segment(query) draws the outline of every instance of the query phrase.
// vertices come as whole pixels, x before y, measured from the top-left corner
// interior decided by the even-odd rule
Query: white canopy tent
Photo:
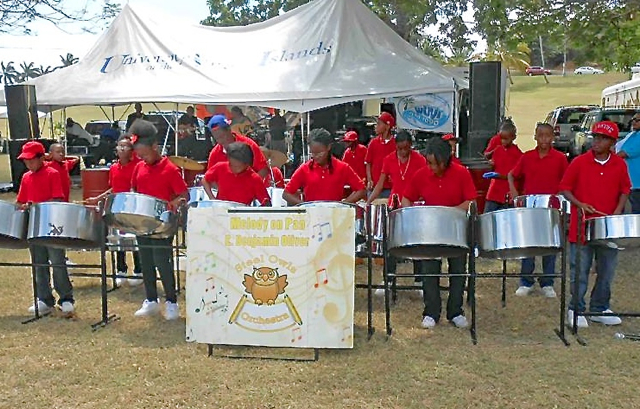
[[[78,64],[29,81],[36,86],[38,105],[45,110],[78,105],[115,105],[136,102],[158,102],[255,105],[275,107],[298,112],[305,112],[342,103],[366,99],[433,93],[451,93],[469,86],[464,79],[456,77],[401,38],[359,0],[316,0],[273,19],[248,26],[219,28],[176,23],[175,18],[157,15],[155,11],[126,6],[108,29]]]

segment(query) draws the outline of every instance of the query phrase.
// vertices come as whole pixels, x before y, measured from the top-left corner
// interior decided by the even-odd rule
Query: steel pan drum
[[[120,193],[107,196],[105,204],[104,219],[108,226],[113,227],[128,233],[132,233],[136,235],[152,235],[158,238],[164,238],[171,237],[177,230],[177,215],[168,210],[168,203],[154,197],[137,193]]]
[[[106,245],[108,250],[113,251],[138,251],[138,247],[137,240],[135,235],[131,233],[127,233],[112,227],[108,229],[107,241]]]
[[[35,244],[58,248],[74,248],[81,249],[98,247],[100,242],[101,224],[97,210],[93,207],[86,207],[81,205],[61,202],[45,202],[32,205],[30,211],[27,238],[30,244]]]
[[[562,246],[560,222],[560,213],[557,209],[543,208],[512,208],[484,214],[478,217],[478,235],[480,256],[497,259],[520,259],[553,254],[559,252]]]
[[[194,208],[204,208],[223,207],[227,208],[232,207],[246,207],[246,204],[236,202],[220,200],[203,200],[193,204],[191,207]]]
[[[550,208],[567,211],[565,212],[570,215],[570,203],[563,195],[527,195],[519,196],[514,199],[514,207],[539,208]]]
[[[0,220],[2,221],[0,224],[0,248],[6,248],[17,249],[29,247],[26,240],[27,230],[28,213],[24,211],[19,210],[14,203],[10,203],[5,201],[0,201]]]
[[[616,215],[592,218],[586,221],[586,227],[587,243],[595,245],[601,245],[615,248],[619,246],[625,248],[640,247],[640,215],[631,214],[625,215]]]
[[[281,188],[269,187],[268,186],[267,190],[271,200],[272,207],[287,207],[287,202],[283,199],[283,195],[284,189]]]
[[[197,202],[210,200],[207,195],[203,187],[199,186],[197,187],[192,187],[188,189],[189,198],[188,201],[188,205],[194,207]],[[217,190],[212,188],[212,192],[215,198],[217,195]]]
[[[434,206],[417,206],[398,209],[389,213],[389,226],[388,247],[391,254],[397,257],[415,260],[445,257],[453,257],[462,256],[469,252],[468,228],[469,220],[466,212],[457,208]]]

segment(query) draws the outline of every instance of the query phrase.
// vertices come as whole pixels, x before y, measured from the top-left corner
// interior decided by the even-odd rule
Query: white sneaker
[[[143,283],[142,274],[136,274],[134,273],[132,277],[136,277],[134,278],[129,278],[127,281],[128,285],[132,287],[138,286],[142,284]]]
[[[618,316],[593,316],[589,319],[594,322],[598,322],[608,326],[612,326],[619,325],[623,322],[622,321]],[[613,311],[609,309],[606,310],[602,312],[604,313],[613,313]]]
[[[134,313],[134,316],[141,317],[154,315],[160,312],[160,307],[158,301],[150,301],[145,299],[143,303],[141,308]]]
[[[578,318],[577,323],[577,327],[580,328],[586,328],[588,327],[588,323],[586,317],[579,315]],[[573,327],[574,323],[573,318],[573,310],[569,309],[567,313],[567,320],[569,327]]]
[[[516,290],[515,295],[518,296],[522,297],[530,295],[533,291],[534,290],[533,287],[521,286]]]
[[[383,288],[379,288],[374,291],[374,294],[375,296],[384,297],[385,293],[385,289]],[[379,284],[382,286],[384,286],[384,282],[383,282]],[[389,287],[391,287],[390,285]]]
[[[179,318],[179,307],[177,303],[169,302],[171,301],[166,301],[165,304],[165,314],[164,316],[166,320],[174,320]]]
[[[556,293],[553,287],[554,286],[546,286],[541,288],[542,293],[544,297],[549,298],[556,298]]]
[[[452,318],[451,322],[458,328],[465,328],[468,326],[468,322],[465,316],[461,315],[459,315],[453,318]]]
[[[126,283],[127,279],[122,277],[117,277],[116,280],[116,285],[118,286],[122,286]],[[122,271],[118,271],[117,274],[118,275],[127,275],[127,273]]]
[[[39,314],[44,314],[48,313],[52,311],[53,307],[48,306],[47,304],[40,300],[38,300],[37,303]],[[28,308],[28,312],[32,314],[35,314],[35,306],[33,305]]]
[[[74,304],[68,301],[64,301],[60,306],[60,310],[61,310],[63,314],[73,314],[75,310],[74,305]]]
[[[435,320],[432,317],[428,316],[424,316],[421,324],[422,328],[429,329],[434,328],[436,324]]]

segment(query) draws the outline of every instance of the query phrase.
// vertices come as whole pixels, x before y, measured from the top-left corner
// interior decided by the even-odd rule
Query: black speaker
[[[394,103],[381,103],[380,106],[380,112],[387,112],[391,114],[394,118],[396,118],[395,105]]]
[[[475,62],[470,64],[470,107],[469,130],[469,136],[477,132],[482,131],[496,132],[499,125],[500,116],[501,94],[501,72],[502,74],[501,62],[496,61],[494,62]]]
[[[22,160],[17,159],[21,151],[22,146],[30,140],[27,139],[11,139],[9,142],[9,150],[11,174],[14,192],[18,192],[22,176],[27,170],[27,169]],[[44,146],[47,153],[51,145],[52,144],[57,142],[56,140],[48,139],[38,139]]]
[[[20,84],[16,85],[9,85],[5,86],[5,96],[7,107],[7,112],[10,134],[12,139],[30,139],[39,138],[40,134],[37,107],[35,86],[31,85]]]
[[[489,140],[496,133],[488,130],[485,131],[469,132],[468,137],[460,140],[459,147],[459,159],[475,159],[482,158],[484,150],[485,150]]]

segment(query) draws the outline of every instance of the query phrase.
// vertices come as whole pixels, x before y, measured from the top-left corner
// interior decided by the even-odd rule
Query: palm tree
[[[8,62],[9,63],[0,62],[0,69],[2,72],[2,77],[6,85],[11,85],[18,81],[20,76],[19,72],[15,69],[13,60]]]
[[[454,49],[452,55],[446,59],[446,65],[456,67],[460,67],[467,66],[472,59],[473,55],[471,48],[463,48],[461,49]]]
[[[511,74],[512,69],[523,71],[530,66],[530,53],[531,51],[525,43],[518,43],[515,49],[510,49],[506,44],[500,43],[496,43],[487,47],[487,51],[481,59],[491,61],[500,61],[507,70],[507,75],[511,84],[513,85]]]
[[[79,62],[79,58],[75,57],[71,53],[67,53],[66,56],[59,55],[62,63],[62,65],[58,68],[62,68],[70,66]]]
[[[23,71],[19,74],[20,76],[19,80],[20,82],[25,81],[31,78],[35,78],[39,75],[34,63],[32,62],[28,63],[23,61],[20,65],[20,69]]]
[[[48,66],[46,67],[42,65],[40,65],[40,67],[35,68],[37,75],[38,76],[44,75],[52,72],[56,69],[51,66]]]

